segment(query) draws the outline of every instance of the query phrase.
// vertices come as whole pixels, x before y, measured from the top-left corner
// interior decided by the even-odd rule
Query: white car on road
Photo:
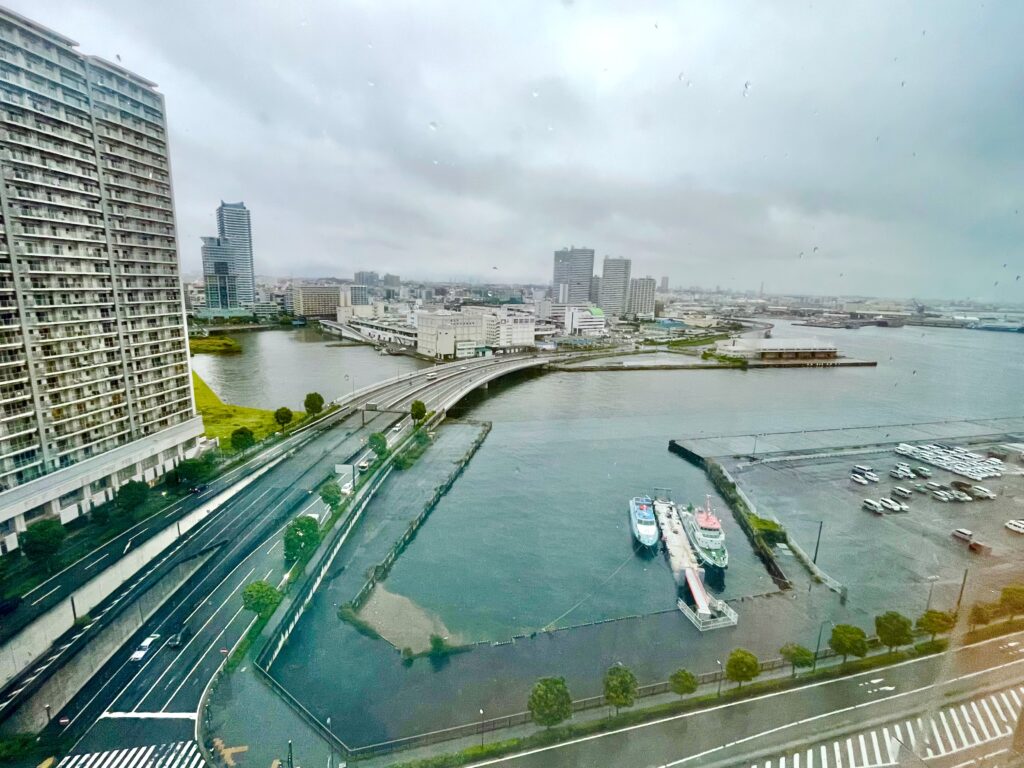
[[[159,634],[154,634],[147,637],[130,656],[130,661],[136,662],[144,659],[153,645],[160,636]]]

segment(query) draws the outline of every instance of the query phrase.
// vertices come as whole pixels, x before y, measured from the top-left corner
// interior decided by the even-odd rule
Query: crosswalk
[[[206,764],[196,742],[192,741],[179,741],[179,742],[73,755],[66,757],[59,763],[57,768],[205,768]]]
[[[883,768],[902,764],[901,756],[911,752],[926,759],[937,758],[972,749],[1012,734],[1021,711],[1024,698],[1024,686],[1004,690],[976,699],[944,707],[932,716],[895,721],[882,726],[833,741],[816,744],[808,749],[790,753],[753,764],[750,768]]]

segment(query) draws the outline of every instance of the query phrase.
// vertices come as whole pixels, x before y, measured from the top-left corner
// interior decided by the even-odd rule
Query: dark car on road
[[[181,626],[177,632],[170,637],[167,643],[168,647],[178,649],[182,647],[191,637],[193,633],[190,627],[186,624]]]

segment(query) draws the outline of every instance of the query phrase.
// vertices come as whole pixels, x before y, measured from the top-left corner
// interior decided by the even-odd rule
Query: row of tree
[[[242,452],[254,446],[257,442],[254,432],[249,428],[244,426],[236,429],[231,433],[230,441],[233,451]],[[304,399],[304,407],[307,417],[315,416],[322,411],[325,403],[323,396],[315,391],[306,395]],[[273,412],[274,420],[282,429],[294,420],[295,414],[290,408],[280,407]]]
[[[948,632],[954,628],[957,618],[955,614],[936,610],[927,610],[915,621],[893,610],[875,617],[875,631],[880,643],[891,652],[914,641],[914,631],[927,633],[933,641],[936,635]],[[546,677],[536,681],[528,701],[528,709],[537,724],[547,727],[555,726],[572,715],[572,699],[564,677]],[[604,682],[604,701],[618,711],[634,704],[639,686],[633,671],[617,663],[606,671]],[[869,640],[864,630],[854,625],[837,623],[833,628],[828,643],[833,652],[841,657],[844,665],[850,656],[861,658],[868,654]],[[759,677],[763,666],[755,653],[738,647],[730,653],[722,672],[723,678],[740,686]],[[780,656],[791,666],[794,677],[798,669],[815,667],[815,652],[797,643],[787,643],[780,648]],[[699,680],[691,671],[680,668],[669,677],[669,689],[680,697],[696,692]],[[1001,601],[1019,613],[1024,613],[1024,586],[1013,585],[1003,590]]]

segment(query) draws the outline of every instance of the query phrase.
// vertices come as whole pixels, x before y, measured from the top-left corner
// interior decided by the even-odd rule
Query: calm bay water
[[[528,377],[470,396],[462,408],[463,416],[493,422],[493,430],[459,481],[393,568],[387,587],[437,614],[462,640],[500,638],[550,625],[565,625],[673,607],[672,581],[661,559],[648,560],[632,555],[625,512],[628,497],[668,486],[678,501],[700,503],[711,490],[702,472],[667,452],[668,440],[685,436],[761,432],[1017,415],[1023,412],[1020,387],[1024,372],[1024,335],[918,328],[837,331],[778,324],[775,337],[811,337],[835,342],[843,355],[878,361],[878,368],[564,373]],[[239,335],[245,351],[239,356],[196,358],[196,368],[225,400],[266,407],[300,401],[303,393],[315,389],[333,397],[342,393],[347,373],[361,386],[419,364],[406,358],[381,357],[368,348],[329,348],[321,335],[308,330]],[[723,514],[732,560],[721,595],[731,597],[773,591],[773,586],[729,514]]]
[[[242,353],[230,355],[199,354],[192,357],[192,367],[226,403],[271,409],[284,405],[300,409],[306,392],[318,391],[329,401],[353,390],[428,365],[410,357],[381,355],[368,346],[335,346],[340,340],[312,328],[292,329],[231,334],[242,346]]]

